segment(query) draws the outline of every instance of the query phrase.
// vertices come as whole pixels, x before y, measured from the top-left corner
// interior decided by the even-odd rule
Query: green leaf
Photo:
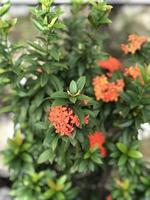
[[[130,149],[132,150],[129,150],[128,155],[129,157],[137,159],[144,157],[143,156],[141,152],[134,150]]]
[[[59,200],[65,200],[66,199],[64,194],[61,192],[57,192],[56,194],[56,198],[54,199]]]
[[[62,23],[58,23],[58,22],[54,24],[53,28],[58,29],[66,29],[66,25]]]
[[[85,85],[86,81],[86,77],[84,76],[83,76],[79,78],[77,82],[78,91],[79,89],[81,93],[81,91],[82,91]]]
[[[27,153],[23,153],[22,155],[21,153],[21,158],[25,161],[31,163],[32,163],[33,159],[32,159],[31,155],[30,155]]]
[[[96,153],[94,153],[91,157],[92,161],[96,163],[97,164],[102,164],[103,163],[101,159],[100,155],[99,155]]]
[[[40,79],[40,83],[41,87],[43,87],[47,84],[48,80],[48,75],[46,73],[42,73],[44,74],[41,74]]]
[[[56,99],[59,98],[67,99],[68,97],[67,93],[66,93],[62,91],[59,91],[54,93],[51,95],[52,96],[50,97],[55,99],[56,97]]]
[[[3,113],[11,112],[12,110],[12,106],[5,106],[1,108],[0,109],[0,114]]]
[[[66,182],[67,178],[67,177],[68,176],[64,175],[60,177],[57,182],[59,184],[64,184]]]
[[[6,77],[0,77],[0,84],[3,84],[11,82],[10,81],[10,79]]]
[[[38,122],[36,123],[35,123],[34,127],[38,130],[47,130],[48,124],[45,122]]]
[[[91,171],[94,172],[95,168],[95,166],[93,162],[89,162],[88,164],[88,168],[90,172]],[[86,171],[86,170],[87,169],[83,170]]]
[[[113,158],[117,158],[119,155],[120,154],[116,151],[112,153],[109,155]]]
[[[127,160],[127,156],[126,155],[122,155],[119,160],[118,163],[119,166],[125,165],[125,164]]]
[[[130,146],[132,150],[135,150],[139,148],[139,143],[141,142],[137,141],[133,141],[135,142],[132,142],[131,146]]]
[[[123,153],[127,153],[127,149],[128,150],[126,146],[124,145],[126,144],[121,143],[117,143],[116,145],[119,150]]]
[[[84,154],[84,158],[85,160],[90,158],[91,155],[89,151]]]
[[[126,122],[120,123],[122,122],[114,123],[114,126],[122,129],[129,127],[133,124],[134,120],[133,122],[133,119],[129,120],[124,121]]]
[[[61,90],[59,91],[63,90],[63,85],[61,81],[58,79],[60,78],[58,78],[54,75],[50,75],[50,80],[56,91]]]
[[[79,96],[78,94],[77,99],[81,101],[83,100],[87,100],[89,104],[93,99],[92,98],[82,94],[80,95]]]
[[[73,80],[72,80],[69,87],[69,92],[70,90],[71,94],[76,94],[78,90],[76,82]]]
[[[79,172],[84,172],[87,166],[87,165],[86,161],[81,161],[78,167]]]
[[[59,53],[57,49],[55,48],[54,47],[51,51],[51,55],[55,60],[59,61]]]
[[[39,31],[44,31],[44,27],[37,21],[33,19],[32,20],[37,29],[41,30]]]
[[[44,163],[45,162],[49,160],[51,155],[51,151],[52,150],[48,149],[46,150],[39,156],[38,160],[38,164]]]
[[[59,99],[55,100],[52,104],[52,106],[56,106],[63,105],[67,104],[67,101],[64,99]]]
[[[74,105],[76,103],[77,99],[76,97],[71,97],[69,98],[70,102],[72,102]]]
[[[43,101],[44,97],[44,92],[42,91],[37,93],[39,94],[35,96],[34,102],[37,108],[38,107],[39,107]]]
[[[141,182],[146,185],[148,186],[149,184],[149,179],[146,177],[142,177],[144,176],[140,177]]]
[[[3,5],[0,9],[0,17],[4,15],[9,9],[10,7],[10,3],[7,3]]]
[[[147,74],[144,67],[142,65],[138,64],[138,66],[140,69],[142,76],[142,77],[145,83],[147,80]]]
[[[55,23],[58,17],[54,17],[51,21],[49,25],[48,26],[49,28],[53,27],[53,26]]]
[[[35,43],[28,41],[30,42],[28,42],[31,47],[38,53],[43,56],[47,56],[46,55],[45,49],[44,49],[39,45],[41,44],[38,44],[34,42]]]
[[[47,200],[48,199],[55,195],[55,190],[51,189],[47,190],[44,194],[43,192],[43,198],[44,196]]]
[[[131,99],[129,95],[128,96],[125,92],[121,92],[120,95],[123,100],[129,103],[130,103]]]
[[[56,135],[51,142],[51,144],[50,144],[53,151],[56,149],[58,143],[58,139],[59,139]]]

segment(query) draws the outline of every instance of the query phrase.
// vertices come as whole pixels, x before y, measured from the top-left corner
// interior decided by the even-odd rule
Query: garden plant
[[[102,36],[111,22],[109,17],[112,7],[105,1],[96,1],[92,0],[85,2],[81,0],[73,1],[70,6],[70,13],[65,17],[60,7],[54,6],[52,0],[39,0],[39,5],[30,9],[33,23],[37,29],[37,36],[34,41],[29,41],[24,45],[10,42],[9,36],[17,21],[8,17],[7,13],[10,7],[10,3],[6,2],[0,6],[0,86],[1,102],[4,106],[0,109],[1,113],[9,113],[13,116],[14,126],[14,137],[8,140],[7,149],[3,152],[5,161],[9,168],[12,184],[11,195],[14,200],[150,200],[150,172],[149,165],[143,158],[140,148],[140,142],[138,134],[141,124],[150,122],[150,43],[148,37],[135,34],[131,34],[119,45],[121,57],[117,58],[111,53],[105,52]]]

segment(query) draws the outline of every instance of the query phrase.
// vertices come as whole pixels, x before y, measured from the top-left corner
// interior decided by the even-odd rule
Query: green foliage
[[[96,2],[94,1],[84,2],[81,0],[72,2],[71,11],[71,15],[63,20],[61,9],[53,6],[53,0],[39,0],[39,5],[35,8],[31,8],[32,18],[33,23],[38,30],[38,35],[34,41],[28,41],[26,46],[23,47],[17,44],[11,44],[8,38],[8,33],[15,24],[17,20],[7,20],[5,15],[10,7],[9,3],[4,4],[0,9],[0,91],[4,106],[0,109],[0,113],[9,112],[13,113],[14,119],[14,137],[8,140],[8,146],[4,154],[5,161],[10,170],[10,177],[13,183],[11,194],[15,200],[63,200],[87,200],[106,199],[106,194],[110,193],[113,200],[148,200],[150,196],[149,193],[150,181],[148,176],[149,172],[149,168],[144,163],[140,149],[140,144],[138,140],[138,130],[141,123],[150,122],[150,79],[148,55],[149,51],[149,41],[131,58],[138,64],[142,77],[138,77],[134,80],[125,74],[123,69],[110,73],[98,65],[99,60],[105,60],[109,58],[108,54],[104,53],[103,44],[100,32],[101,25],[110,23],[108,17],[111,10],[111,6],[107,5],[105,1]],[[118,94],[118,99],[108,102],[102,98],[98,101],[96,101],[93,78],[101,76],[107,77],[111,84],[112,89],[107,98],[114,95],[114,85],[120,78],[124,83],[123,91]],[[107,92],[109,83],[98,88],[98,93]],[[6,87],[9,88],[9,94],[4,94]],[[54,113],[51,113],[53,108],[57,108]],[[63,132],[67,130],[67,134]]]
[[[60,200],[69,199],[73,199],[77,193],[77,191],[78,190],[70,188],[72,187],[71,182],[68,181],[66,175],[64,175],[56,179],[56,177],[55,173],[51,172],[45,170],[38,173],[34,172],[30,173],[27,173],[22,177],[18,180],[14,186],[14,190],[11,193],[11,194],[15,199],[20,200],[23,198],[23,199],[27,199],[29,198],[34,200],[37,199],[37,195],[39,200],[45,200],[49,199]]]
[[[99,4],[99,2],[96,2],[92,0],[89,2],[92,4],[92,8],[90,13],[89,16],[89,20],[91,21],[92,25],[96,26],[94,27],[99,27],[100,25],[107,24],[111,23],[111,20],[108,19],[109,14],[112,8],[112,6],[108,5],[107,5],[106,1],[101,2],[101,0]]]

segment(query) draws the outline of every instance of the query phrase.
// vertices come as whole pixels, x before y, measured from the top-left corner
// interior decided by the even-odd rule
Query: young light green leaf
[[[116,145],[119,150],[123,153],[127,153],[127,148],[125,144],[121,143],[117,143]]]
[[[57,19],[57,17],[54,17],[48,26],[50,28],[54,25]]]
[[[10,3],[9,2],[5,4],[0,8],[0,17],[4,15],[9,9],[10,7]]]
[[[70,90],[71,94],[76,94],[77,92],[78,91],[76,82],[73,80],[72,80],[69,87],[69,92]]]
[[[128,153],[128,156],[132,158],[138,159],[143,157],[142,153],[138,151],[134,150],[131,149]]]

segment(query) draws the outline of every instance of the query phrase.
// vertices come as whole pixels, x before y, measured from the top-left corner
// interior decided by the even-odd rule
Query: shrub
[[[33,23],[38,30],[38,35],[35,41],[29,41],[27,45],[11,44],[7,35],[17,20],[7,20],[4,15],[10,7],[9,3],[4,4],[0,9],[0,35],[1,39],[0,48],[0,82],[1,92],[6,86],[10,88],[7,98],[3,95],[2,99],[5,105],[0,111],[13,113],[14,119],[14,137],[8,140],[8,147],[4,153],[4,158],[10,169],[10,177],[13,183],[11,194],[15,200],[81,200],[111,199],[116,200],[148,200],[150,196],[150,190],[149,169],[143,159],[140,150],[140,143],[138,139],[138,130],[141,124],[150,121],[150,91],[149,54],[150,44],[146,36],[130,35],[127,43],[120,45],[120,51],[125,54],[122,61],[112,55],[105,52],[101,35],[101,27],[111,22],[108,17],[112,7],[103,2],[97,2],[91,1],[86,3],[78,1],[72,3],[70,16],[63,19],[61,9],[53,6],[51,0],[40,0],[38,7],[31,9]]]

